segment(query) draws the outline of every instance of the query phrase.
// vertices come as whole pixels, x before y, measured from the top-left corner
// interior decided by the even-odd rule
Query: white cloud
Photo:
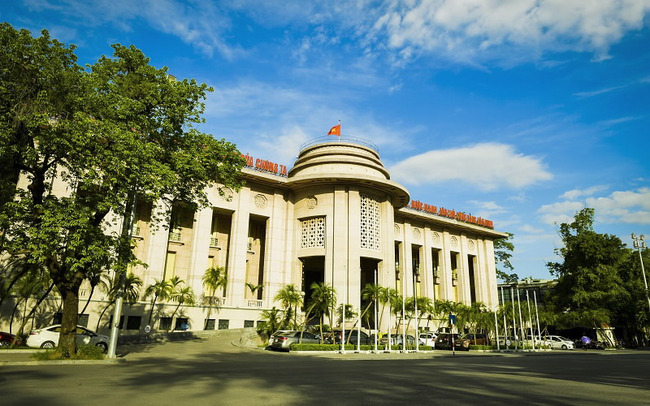
[[[548,224],[563,223],[571,222],[576,212],[585,207],[595,208],[595,221],[606,223],[650,224],[650,188],[644,187],[635,190],[625,191],[616,191],[605,197],[588,197],[583,201],[565,201],[542,206],[538,211],[541,215],[542,221]],[[575,199],[585,194],[574,191],[570,191],[562,195],[564,198]]]
[[[527,224],[520,226],[520,230],[526,233],[533,234],[540,234],[546,231],[545,229],[537,228]]]
[[[211,55],[216,51],[227,59],[232,59],[244,52],[239,46],[227,44],[223,36],[231,27],[230,20],[217,3],[207,1],[193,2],[181,2],[173,0],[145,0],[137,2],[129,0],[65,0],[53,3],[40,1],[29,0],[25,3],[30,10],[49,12],[57,12],[74,20],[76,24],[84,24],[88,26],[99,26],[108,23],[125,32],[131,31],[131,25],[140,24],[144,21],[154,29],[166,34],[175,36],[204,54]]]
[[[580,197],[586,196],[590,196],[596,193],[606,190],[608,187],[604,185],[596,185],[598,186],[593,186],[586,189],[581,189],[583,190],[576,189],[568,191],[561,195],[560,198],[570,200],[574,200]]]
[[[405,183],[414,185],[439,183],[449,181],[465,182],[484,190],[492,190],[500,188],[520,189],[540,181],[550,180],[553,176],[545,170],[544,166],[539,158],[516,153],[513,146],[494,143],[484,143],[461,148],[442,150],[433,150],[407,159],[398,163],[391,168],[391,172],[395,178]]]
[[[469,62],[494,56],[506,58],[514,52],[527,59],[537,59],[539,55],[549,51],[582,51],[593,52],[597,60],[607,59],[609,47],[620,40],[627,31],[642,28],[646,14],[650,11],[650,0],[607,0],[595,1],[573,0],[431,0],[413,1],[393,0],[388,2],[385,13],[377,19],[374,29],[376,34],[386,33],[389,47],[410,55],[418,52],[433,53],[461,62]]]
[[[296,159],[298,151],[298,147],[308,141],[310,137],[300,126],[293,126],[286,129],[278,129],[276,133],[270,134],[260,137],[257,145],[259,153],[263,153],[265,157],[259,156],[263,159],[268,159],[291,167]]]
[[[607,93],[627,87],[625,86],[614,86],[616,87],[611,87],[600,89],[593,91],[580,92],[574,93],[574,96],[581,98],[586,98],[595,96]]]
[[[585,204],[581,202],[571,201],[565,201],[546,205],[544,205],[537,211],[542,214],[541,219],[543,223],[550,224],[558,224],[571,222],[575,213],[585,207]]]

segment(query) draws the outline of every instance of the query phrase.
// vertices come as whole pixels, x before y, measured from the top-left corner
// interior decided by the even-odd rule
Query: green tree
[[[310,302],[307,307],[305,318],[305,324],[309,322],[310,317],[319,317],[319,328],[321,340],[323,336],[323,331],[324,317],[332,312],[336,305],[336,293],[334,288],[330,284],[314,282],[310,287],[312,295],[311,296]],[[301,340],[302,338],[302,332],[301,334]]]
[[[210,88],[193,80],[172,80],[166,68],[159,69],[149,65],[149,59],[135,47],[113,46],[113,58],[103,56],[86,71],[77,64],[74,49],[50,38],[46,30],[36,39],[26,30],[17,31],[6,23],[0,26],[0,135],[0,222],[3,256],[22,256],[32,263],[45,266],[62,298],[63,316],[59,348],[63,355],[76,352],[75,331],[78,319],[79,289],[82,282],[111,267],[123,276],[134,259],[129,233],[114,234],[107,231],[112,224],[112,213],[129,219],[135,196],[170,207],[177,201],[193,202],[200,208],[208,204],[205,192],[214,182],[237,190],[241,184],[239,174],[244,162],[234,145],[195,130],[194,125],[202,122],[203,101]],[[50,193],[54,177],[65,184],[71,194],[60,196]],[[19,174],[24,174],[27,185],[24,189],[16,187]],[[154,224],[170,214],[152,217]]]
[[[204,295],[203,300],[208,306],[208,313],[205,322],[204,329],[207,329],[209,318],[210,320],[211,312],[213,307],[219,308],[221,304],[221,298],[216,296],[217,290],[221,288],[225,297],[225,291],[227,284],[227,278],[226,269],[223,267],[209,267],[206,271],[202,278],[204,289],[208,292],[208,296]]]
[[[176,302],[177,304],[171,317],[172,322],[170,327],[170,331],[174,329],[174,318],[179,309],[183,305],[187,305],[192,306],[196,304],[196,298],[192,288],[188,286],[183,286],[185,282],[181,280],[177,280],[178,283],[171,282],[174,287],[170,299]]]
[[[247,286],[252,295],[258,299],[261,294],[262,289],[263,290],[264,285],[262,284],[255,284],[248,282],[245,285]],[[257,294],[256,296],[256,292],[261,292]]]
[[[261,315],[262,323],[259,323],[257,327],[257,332],[263,340],[267,341],[272,335],[282,328],[282,321],[283,317],[282,315],[282,311],[274,306],[268,310],[264,310]]]
[[[118,275],[114,275],[108,279],[108,282],[103,284],[107,289],[108,301],[101,313],[98,319],[96,329],[99,330],[102,319],[106,311],[110,306],[114,305],[117,300],[118,296],[122,296],[128,305],[132,306],[134,304],[138,301],[140,294],[140,289],[142,285],[142,280],[137,276],[130,272],[123,279]]]
[[[148,286],[145,290],[144,299],[151,297],[150,309],[147,325],[151,326],[152,318],[155,305],[158,299],[163,300],[168,300],[171,296],[173,288],[169,281],[163,280],[154,279],[154,283]]]
[[[289,284],[279,290],[274,298],[274,301],[279,301],[284,312],[285,318],[282,324],[284,326],[288,326],[293,319],[293,328],[297,329],[297,322],[296,320],[298,307],[303,303],[303,299],[302,292],[297,289],[295,285]]]
[[[335,311],[337,319],[337,325],[341,326],[343,323],[343,315],[345,315],[345,320],[352,320],[356,318],[358,314],[354,309],[353,304],[345,304],[344,309],[345,313],[343,313],[342,305],[336,306],[336,311]],[[350,337],[348,337],[348,342],[349,344]]]
[[[594,209],[584,208],[575,214],[574,219],[571,223],[562,223],[558,229],[564,247],[555,250],[561,258],[562,262],[549,262],[547,266],[552,274],[559,279],[552,296],[552,302],[558,314],[562,315],[559,319],[560,326],[571,327],[599,328],[601,324],[610,322],[614,316],[629,299],[629,293],[624,289],[619,270],[627,254],[624,245],[617,236],[596,233],[593,228]]]
[[[374,319],[374,306],[376,305],[378,298],[381,294],[382,287],[374,283],[369,283],[364,286],[361,292],[361,297],[362,301],[366,304],[364,308],[361,313],[360,319],[366,322],[366,326],[372,326]],[[371,312],[371,308],[373,311]],[[356,327],[356,321],[355,324]]]
[[[629,293],[629,299],[626,304],[622,306],[615,319],[616,325],[625,326],[624,335],[624,340],[631,345],[638,346],[640,345],[647,346],[647,336],[650,325],[650,311],[646,295],[646,291],[645,284],[643,280],[642,269],[637,250],[628,250],[628,254],[626,258],[619,269],[619,273],[625,290]],[[650,268],[650,254],[647,249],[642,252],[642,260],[644,261],[646,273]]]
[[[507,233],[509,237],[496,239],[494,242],[494,247],[495,261],[497,265],[496,273],[498,278],[502,280],[505,283],[516,283],[519,278],[517,274],[513,272],[514,268],[510,261],[515,248],[513,242],[514,234],[510,233]],[[510,271],[512,273],[508,273],[506,270]]]

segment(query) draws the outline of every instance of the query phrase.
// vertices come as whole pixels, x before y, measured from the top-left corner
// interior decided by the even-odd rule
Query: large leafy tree
[[[496,273],[498,278],[502,280],[505,283],[516,283],[519,279],[518,275],[514,272],[514,267],[510,261],[512,254],[514,251],[514,243],[512,242],[514,234],[508,232],[508,237],[496,239],[494,242],[494,247],[495,261],[497,265]]]
[[[559,233],[564,246],[555,251],[563,261],[559,262],[549,262],[547,265],[552,274],[559,278],[555,288],[552,301],[558,314],[563,315],[557,319],[560,326],[571,327],[599,328],[601,324],[610,322],[614,316],[629,300],[629,292],[624,289],[619,270],[627,255],[627,251],[619,238],[612,235],[596,233],[593,228],[594,208],[584,208],[575,214],[574,219],[571,223],[562,223],[559,227]]]
[[[193,80],[176,80],[169,75],[166,68],[159,69],[149,65],[149,59],[135,47],[113,46],[113,57],[102,57],[85,71],[77,64],[74,49],[50,38],[46,30],[36,39],[26,30],[18,31],[4,23],[0,27],[0,138],[0,218],[2,254],[25,258],[29,263],[45,267],[62,298],[63,315],[59,349],[63,354],[75,353],[75,327],[78,321],[79,289],[82,282],[111,267],[124,276],[129,264],[134,262],[129,234],[115,231],[120,229],[119,216],[129,219],[134,198],[149,200],[167,209],[176,201],[191,202],[199,207],[207,204],[206,188],[214,182],[236,189],[240,187],[239,172],[244,163],[234,145],[198,131],[192,125],[202,122],[203,100],[210,88]],[[161,209],[163,215],[152,218],[155,223],[170,214]],[[25,182],[18,184],[19,174]]]

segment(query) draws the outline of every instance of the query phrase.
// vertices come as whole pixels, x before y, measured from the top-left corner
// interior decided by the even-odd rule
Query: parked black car
[[[450,333],[442,333],[436,338],[435,343],[435,349],[446,349],[451,350],[452,348],[452,334]],[[460,336],[460,334],[454,333],[453,336],[454,341],[458,340]]]
[[[358,337],[361,345],[368,345],[374,343],[374,336],[371,336],[362,331],[356,329],[352,330],[345,330],[345,338],[343,338],[343,330],[333,330],[329,335],[328,339],[328,343],[340,344],[343,339],[346,344],[351,344],[356,345],[358,341]]]
[[[455,340],[455,346],[456,350],[464,350],[469,351],[471,345],[489,345],[489,341],[488,337],[484,334],[466,334],[460,338]]]

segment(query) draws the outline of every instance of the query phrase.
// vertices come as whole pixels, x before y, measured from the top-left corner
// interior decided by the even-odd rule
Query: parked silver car
[[[316,344],[320,343],[320,340],[312,333],[306,331],[302,333],[302,341],[301,338],[301,331],[290,331],[277,334],[277,333],[272,336],[270,347],[273,349],[289,351],[291,344],[295,343]]]
[[[28,336],[26,344],[28,347],[39,348],[54,348],[58,345],[61,328],[61,325],[57,324],[40,329],[32,330]],[[101,348],[105,351],[108,349],[109,337],[104,335],[100,335],[82,326],[77,326],[76,333],[76,341],[77,345],[95,345]]]
[[[550,335],[545,337],[549,342],[552,349],[560,349],[567,350],[567,349],[574,350],[574,342],[567,338],[560,336],[554,335]]]

